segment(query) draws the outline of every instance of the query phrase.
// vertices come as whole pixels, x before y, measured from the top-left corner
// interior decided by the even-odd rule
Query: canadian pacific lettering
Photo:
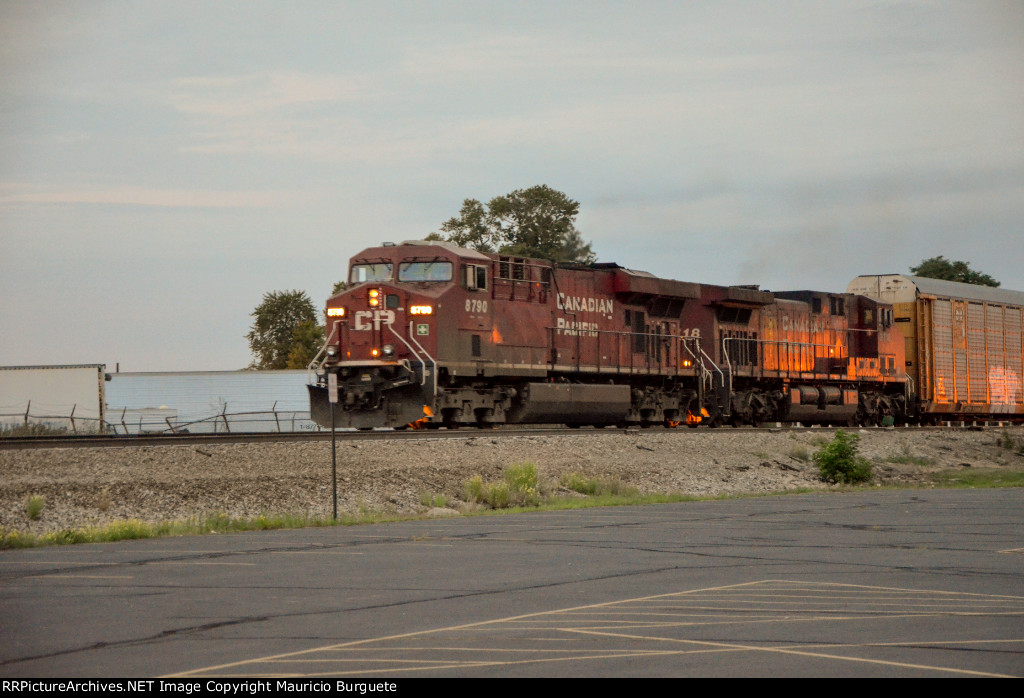
[[[594,337],[598,336],[599,327],[597,323],[579,322],[575,322],[571,321],[567,322],[565,318],[556,318],[557,333],[561,335]]]
[[[563,293],[559,293],[557,299],[557,309],[575,312],[598,312],[604,314],[611,314],[613,311],[613,301],[609,299],[586,297],[579,297],[567,296]]]

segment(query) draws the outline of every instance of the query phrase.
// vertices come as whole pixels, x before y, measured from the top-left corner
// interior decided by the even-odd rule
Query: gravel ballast
[[[744,430],[693,430],[679,429],[504,437],[467,431],[465,437],[418,440],[340,441],[338,447],[339,511],[350,513],[365,511],[411,515],[428,513],[423,495],[443,495],[457,507],[467,479],[480,474],[486,482],[500,479],[506,466],[527,462],[537,464],[541,480],[556,490],[559,478],[574,471],[588,477],[614,478],[645,493],[680,493],[699,496],[776,492],[805,488],[827,489],[809,456],[833,435],[820,429]],[[128,519],[156,522],[223,513],[233,517],[253,517],[263,514],[331,515],[331,444],[324,442],[262,443],[246,444],[56,448],[0,451],[0,528],[37,534]],[[860,454],[874,462],[875,484],[926,483],[931,472],[947,469],[987,468],[1024,469],[1024,457],[1000,445],[999,438],[1008,433],[1019,443],[1024,443],[1024,429],[990,429],[980,430],[860,430]],[[31,521],[25,511],[26,498],[40,495],[45,501],[40,518]]]

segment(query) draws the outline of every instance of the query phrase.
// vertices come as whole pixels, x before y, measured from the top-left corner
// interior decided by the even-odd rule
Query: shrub
[[[866,459],[857,455],[857,443],[859,436],[838,430],[831,443],[826,444],[814,454],[813,459],[820,471],[822,479],[827,482],[836,483],[856,483],[865,482],[871,479],[871,463]]]

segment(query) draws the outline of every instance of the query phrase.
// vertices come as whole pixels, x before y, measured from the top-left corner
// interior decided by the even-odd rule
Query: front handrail
[[[433,395],[437,396],[437,385],[438,377],[437,362],[417,340],[413,332],[414,321],[410,321],[409,326],[409,339],[416,344],[426,357],[430,359],[432,365],[433,381]],[[425,373],[420,385],[425,384],[426,378]],[[425,372],[426,364],[420,359]]]
[[[339,327],[338,323],[334,323],[331,332],[326,339],[323,345],[307,366],[307,381],[311,380],[311,374],[318,372],[322,364],[320,360],[322,356],[326,353],[326,349],[330,344],[335,335],[339,331]]]
[[[387,323],[386,326],[393,335],[400,340],[421,365],[425,367],[425,362],[418,352],[412,347],[407,340],[394,330],[392,323]],[[421,378],[421,385],[425,384],[426,380],[425,373]],[[410,322],[410,333],[412,326],[413,322]]]

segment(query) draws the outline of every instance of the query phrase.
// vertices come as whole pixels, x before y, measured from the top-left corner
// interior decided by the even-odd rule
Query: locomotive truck
[[[328,299],[326,306],[327,343],[311,365],[317,378],[309,384],[312,418],[322,426],[331,427],[331,397],[335,397],[334,426],[360,429],[546,423],[580,426],[720,425],[777,421],[829,424],[878,424],[911,419],[918,413],[920,396],[907,372],[906,337],[895,325],[893,304],[861,294],[811,291],[769,292],[754,286],[722,286],[665,279],[614,264],[578,265],[460,248],[448,242],[409,241],[365,249],[350,260],[346,289]]]

